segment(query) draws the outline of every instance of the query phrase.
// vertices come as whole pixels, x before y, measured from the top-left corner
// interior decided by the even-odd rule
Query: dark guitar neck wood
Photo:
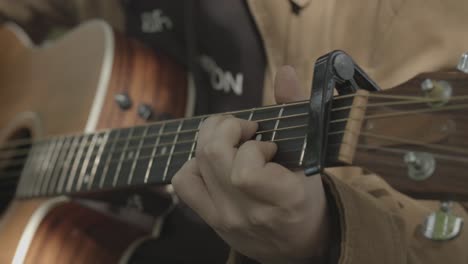
[[[152,184],[167,184],[184,163],[195,156],[196,142],[200,125],[207,116],[185,119],[178,119],[142,126],[102,131],[98,133],[59,137],[37,142],[33,145],[23,171],[17,191],[17,197],[52,196],[66,194],[76,194]],[[278,151],[274,161],[292,169],[301,168],[304,157],[308,111],[308,102],[300,102],[290,104],[258,108],[230,113],[236,117],[258,122],[259,128],[254,140],[271,141],[277,143]],[[332,166],[340,163],[337,158],[342,137],[350,109],[344,106],[350,106],[354,98],[348,97],[336,100],[335,105],[344,109],[332,112],[328,145],[327,165]]]

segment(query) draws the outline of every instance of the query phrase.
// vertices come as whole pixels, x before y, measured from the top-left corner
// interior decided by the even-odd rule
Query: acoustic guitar
[[[56,43],[40,48],[27,47],[7,29],[3,29],[0,37],[11,36],[1,43],[1,59],[11,66],[0,70],[1,91],[0,96],[2,138],[0,174],[2,193],[12,199],[0,225],[1,252],[0,261],[17,263],[92,262],[115,262],[126,258],[114,252],[128,254],[133,241],[146,234],[143,229],[122,227],[126,224],[70,201],[74,197],[92,197],[97,194],[147,186],[167,185],[179,168],[194,155],[199,126],[207,116],[174,119],[146,124],[140,120],[132,107],[126,111],[122,110],[115,100],[128,106],[128,100],[121,100],[125,92],[133,101],[153,99],[149,103],[159,112],[181,117],[188,100],[186,77],[183,70],[168,62],[164,56],[155,54],[133,42],[126,42],[102,23],[94,22],[83,26]],[[353,165],[381,175],[398,190],[418,198],[467,201],[468,195],[468,183],[465,179],[465,172],[468,166],[468,121],[464,110],[468,107],[467,75],[454,71],[420,75],[396,88],[374,93],[364,90],[333,97],[326,132],[324,167]],[[259,126],[255,139],[276,142],[279,151],[273,160],[289,168],[301,168],[306,163],[310,116],[310,100],[288,104],[268,106],[229,113],[237,117],[258,122]],[[83,231],[103,221],[108,223],[105,228],[82,235]],[[78,239],[68,240],[65,247],[66,234],[74,234]],[[103,234],[111,241],[99,241]],[[123,47],[133,52],[120,53]],[[164,60],[164,69],[158,65]],[[77,47],[77,43],[88,43]]]

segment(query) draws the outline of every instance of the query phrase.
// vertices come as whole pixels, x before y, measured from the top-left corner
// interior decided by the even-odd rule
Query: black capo
[[[305,175],[309,176],[323,172],[325,162],[327,142],[330,114],[333,98],[334,87],[340,95],[355,93],[359,89],[364,89],[370,91],[379,91],[380,89],[375,82],[370,79],[359,66],[355,64],[351,57],[342,51],[338,50],[329,53],[319,58],[315,63],[311,97],[309,105],[309,118],[307,130],[307,140],[304,158]]]

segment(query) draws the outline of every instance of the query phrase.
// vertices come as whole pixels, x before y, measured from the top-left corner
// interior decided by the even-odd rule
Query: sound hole
[[[18,130],[10,136],[6,142],[0,146],[0,215],[5,210],[9,203],[14,197],[16,188],[25,162],[31,146],[31,135],[30,130],[24,128]]]

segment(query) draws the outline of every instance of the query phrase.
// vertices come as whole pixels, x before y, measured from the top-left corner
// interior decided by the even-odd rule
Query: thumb
[[[304,100],[308,98],[308,96],[305,91],[301,88],[296,72],[292,66],[286,65],[281,67],[278,71],[276,75],[274,87],[275,91],[275,97],[276,103],[280,104],[285,103],[297,101]]]

